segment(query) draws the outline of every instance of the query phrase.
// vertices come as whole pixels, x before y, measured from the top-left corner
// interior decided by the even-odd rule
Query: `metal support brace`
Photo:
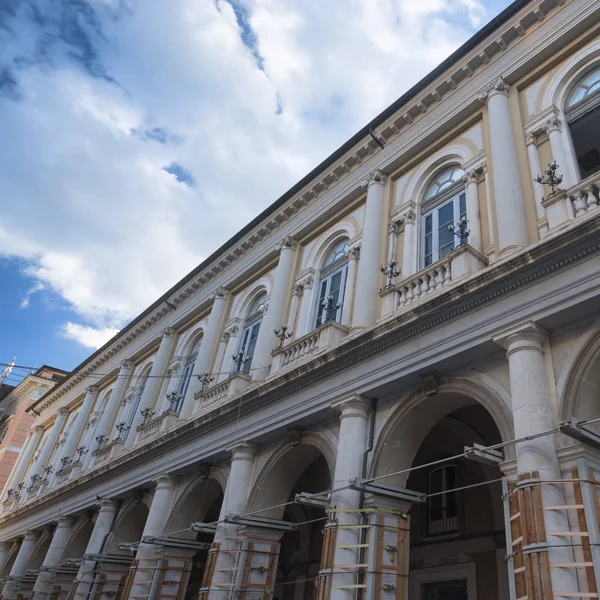
[[[487,465],[496,466],[500,464],[504,459],[503,452],[499,450],[489,449],[482,445],[476,443],[471,446],[464,446],[464,454],[465,458]]]
[[[600,450],[600,435],[594,431],[585,427],[584,425],[581,425],[579,420],[573,417],[572,417],[570,421],[560,425],[560,432],[581,442],[590,445]]]
[[[194,540],[176,539],[167,537],[153,536],[144,536],[141,542],[152,545],[159,545],[167,547],[201,550],[208,550],[212,544],[202,542],[198,542]]]
[[[348,487],[353,490],[406,501],[413,503],[426,503],[426,494],[394,486],[389,486],[360,478],[350,479]]]
[[[264,528],[272,530],[285,531],[295,531],[297,527],[296,523],[276,519],[264,518],[251,516],[249,517],[233,515],[227,515],[224,522],[244,526]]]
[[[323,508],[325,509],[329,507],[330,501],[326,494],[320,495],[319,495],[304,492],[295,494],[295,503],[302,505],[313,506]]]

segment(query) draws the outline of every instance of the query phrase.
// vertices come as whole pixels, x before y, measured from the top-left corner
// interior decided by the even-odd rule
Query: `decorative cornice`
[[[163,329],[160,334],[160,337],[165,337],[169,338],[174,336],[176,333],[176,329],[170,326],[168,326]]]

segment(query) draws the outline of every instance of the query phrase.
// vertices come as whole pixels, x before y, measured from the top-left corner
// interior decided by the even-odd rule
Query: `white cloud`
[[[0,229],[0,254],[27,260],[26,273],[39,285],[60,295],[87,325],[65,324],[65,335],[93,348],[143,309],[432,68],[473,33],[472,24],[485,13],[480,0],[331,0],[322,3],[299,0],[221,0],[198,2],[190,0],[132,0],[126,4],[105,0],[89,4],[76,23],[90,43],[73,49],[79,38],[73,35],[40,53],[35,42],[48,43],[40,26],[24,20],[0,31],[5,56],[22,57],[9,67],[17,84],[0,90],[0,130],[11,143],[0,146],[0,197],[10,199],[11,210],[4,212]],[[189,171],[194,189],[163,170],[174,163]],[[75,19],[70,0],[62,0],[64,11],[54,11],[46,20]],[[42,64],[35,64],[41,55],[50,57]]]
[[[95,350],[99,348],[115,335],[118,333],[119,329],[107,328],[96,329],[92,327],[79,325],[68,321],[63,327],[62,331],[62,335],[66,338],[76,341],[84,346]]]

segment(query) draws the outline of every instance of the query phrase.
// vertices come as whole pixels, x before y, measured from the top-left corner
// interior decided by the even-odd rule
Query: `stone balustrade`
[[[332,320],[326,322],[317,329],[302,337],[282,347],[276,349],[272,352],[273,358],[271,374],[275,374],[283,370],[294,367],[313,358],[320,353],[330,350],[338,346],[342,339],[348,334],[349,330],[346,326],[340,324]]]
[[[124,444],[124,441],[118,438],[110,441],[94,451],[92,453],[95,459],[96,464],[100,463],[115,457],[119,454]]]
[[[245,390],[251,381],[251,377],[242,373],[237,372],[226,379],[209,388],[205,391],[198,392],[194,397],[198,401],[198,405],[194,414],[198,414],[206,412],[225,403]]]
[[[545,210],[548,223],[548,227],[550,231],[556,228],[566,225],[572,220],[585,215],[598,209],[600,202],[600,173],[596,173],[568,190],[562,190],[554,194],[549,195],[543,199],[542,204]]]
[[[456,248],[452,253],[408,278],[394,285],[386,287],[379,292],[382,299],[382,314],[384,318],[393,312],[414,304],[426,298],[428,299],[440,293],[452,285],[461,281],[465,278],[480,271],[487,266],[488,262],[487,258],[468,244],[464,244]]]
[[[138,436],[138,443],[140,442],[156,436],[166,431],[172,425],[176,424],[179,414],[179,413],[169,409],[158,416],[141,424],[137,428]]]

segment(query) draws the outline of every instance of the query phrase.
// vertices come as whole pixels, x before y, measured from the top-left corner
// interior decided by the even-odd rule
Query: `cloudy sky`
[[[0,363],[15,357],[20,365],[50,364],[70,370],[419,79],[510,3],[506,0],[0,0]]]

